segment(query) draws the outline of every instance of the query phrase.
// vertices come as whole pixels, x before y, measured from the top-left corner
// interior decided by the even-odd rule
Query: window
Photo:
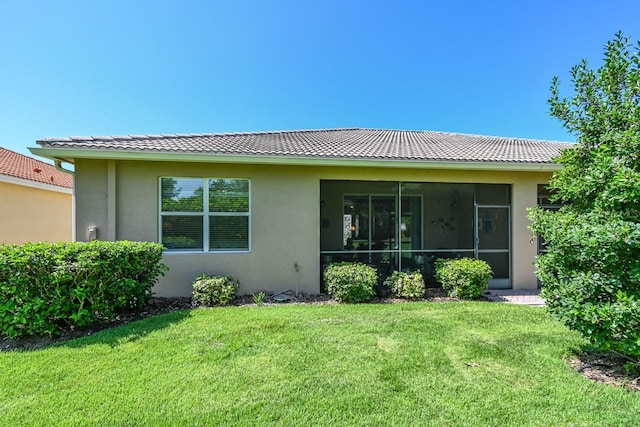
[[[160,181],[160,241],[168,250],[215,251],[249,251],[250,245],[250,181],[246,179],[204,178],[182,178],[162,177]]]
[[[344,227],[343,238],[345,250],[389,250],[395,248],[396,236],[396,198],[392,195],[344,195],[343,201],[344,209]]]

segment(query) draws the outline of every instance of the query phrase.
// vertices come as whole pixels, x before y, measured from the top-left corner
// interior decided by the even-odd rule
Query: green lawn
[[[567,367],[561,358],[582,345],[583,341],[549,318],[544,309],[484,302],[348,305],[233,307],[177,312],[141,321],[49,348],[28,352],[0,353],[0,425],[279,425],[294,426],[343,425],[436,425],[493,426],[516,425],[564,426],[599,425],[605,426],[640,425],[640,394],[588,381]]]

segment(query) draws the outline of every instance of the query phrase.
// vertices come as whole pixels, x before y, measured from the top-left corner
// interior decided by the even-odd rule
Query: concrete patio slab
[[[545,306],[545,301],[539,295],[539,290],[522,290],[507,289],[503,290],[489,290],[484,293],[484,296],[494,301],[499,302],[542,307]]]

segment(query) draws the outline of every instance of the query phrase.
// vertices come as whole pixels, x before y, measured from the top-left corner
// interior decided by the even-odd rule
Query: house
[[[73,179],[72,175],[57,170],[54,166],[7,149],[0,147],[0,244],[16,244],[28,242],[47,241],[51,242],[72,240],[72,195]]]
[[[155,288],[157,296],[191,295],[191,282],[201,273],[230,274],[240,280],[240,293],[289,289],[315,293],[322,291],[322,268],[332,262],[357,260],[376,266],[381,277],[396,269],[422,271],[428,283],[433,281],[433,262],[436,258],[468,256],[486,260],[494,270],[493,288],[535,289],[537,285],[533,264],[538,248],[528,227],[527,208],[536,205],[546,182],[559,166],[551,160],[569,143],[424,131],[404,131],[354,128],[271,132],[52,138],[37,141],[40,147],[30,149],[34,154],[75,166],[76,239],[130,240],[162,242],[166,248],[163,260],[171,269]]]

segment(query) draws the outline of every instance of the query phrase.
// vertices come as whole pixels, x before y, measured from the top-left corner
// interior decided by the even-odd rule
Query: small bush
[[[393,295],[397,297],[411,299],[420,298],[424,296],[425,290],[425,285],[422,274],[418,271],[410,273],[395,271],[392,275],[385,280],[384,285],[388,287]]]
[[[266,294],[264,291],[260,291],[262,292],[252,294],[252,297],[255,304],[260,306],[264,304],[265,296],[266,298]]]
[[[494,276],[491,268],[485,261],[468,258],[462,258],[460,259],[438,259],[435,264],[436,276],[437,281],[441,284],[449,296],[464,299],[471,299],[478,298],[487,288],[489,280]]]
[[[375,294],[374,288],[377,283],[377,273],[375,268],[359,263],[352,263],[345,262],[331,264],[325,269],[324,276],[325,283],[328,293],[339,302],[350,303],[356,303],[369,301]]]
[[[235,297],[240,283],[231,276],[220,276],[200,275],[193,283],[193,291],[192,300],[194,305],[207,306],[226,305],[230,303]]]
[[[68,243],[30,243],[19,245],[0,245],[0,334],[10,338],[31,335],[55,335],[67,327],[84,327],[100,321],[110,321],[119,314],[142,309],[152,296],[152,288],[158,278],[167,268],[161,262],[163,246],[155,243],[121,241],[117,242],[94,241],[89,243],[76,242]]]

